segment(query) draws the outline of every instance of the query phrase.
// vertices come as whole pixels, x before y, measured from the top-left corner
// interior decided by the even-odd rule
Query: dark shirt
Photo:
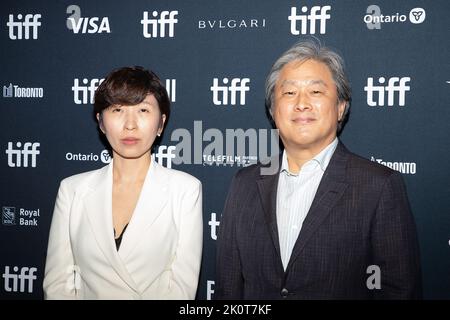
[[[122,231],[122,232],[118,238],[115,238],[116,247],[117,251],[119,250],[123,235],[128,225],[129,224],[127,224]],[[113,231],[114,229],[114,237],[116,237],[116,233],[114,228]]]

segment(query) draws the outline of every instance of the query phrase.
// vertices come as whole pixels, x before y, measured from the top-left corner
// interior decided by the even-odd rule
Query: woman
[[[169,113],[169,99],[165,89],[155,74],[140,67],[117,69],[109,74],[96,91],[94,109],[100,129],[105,135],[112,149],[113,159],[110,164],[100,169],[72,176],[62,181],[58,192],[51,226],[43,287],[45,299],[195,299],[200,267],[202,246],[202,202],[201,183],[195,178],[183,172],[164,168],[152,160],[150,151],[156,136],[160,136]]]

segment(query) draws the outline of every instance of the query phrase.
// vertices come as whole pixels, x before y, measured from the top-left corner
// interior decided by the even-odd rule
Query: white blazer
[[[125,232],[118,252],[115,246],[112,216],[112,163],[100,169],[72,176],[61,181],[56,201],[50,231],[43,287],[45,299],[195,299],[201,262],[203,233],[202,213],[202,194],[200,181],[184,172],[165,168],[152,161],[133,215]]]

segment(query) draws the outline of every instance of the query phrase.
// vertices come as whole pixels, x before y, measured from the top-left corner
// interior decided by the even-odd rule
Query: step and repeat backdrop
[[[43,299],[42,286],[49,229],[57,190],[62,178],[81,172],[99,168],[110,162],[110,156],[100,137],[92,112],[94,91],[108,72],[118,67],[139,65],[154,71],[165,84],[171,100],[171,117],[160,144],[154,148],[154,159],[165,166],[186,171],[203,182],[204,251],[197,299],[213,299],[215,286],[215,245],[224,202],[232,176],[241,168],[249,165],[274,150],[271,126],[264,109],[264,84],[267,74],[276,58],[297,41],[314,36],[344,56],[353,92],[353,102],[349,120],[340,138],[353,152],[401,172],[405,180],[418,229],[422,257],[424,298],[429,299],[450,299],[450,39],[450,1],[351,0],[329,1],[277,0],[118,1],[19,1],[7,0],[0,3],[0,83],[1,87],[0,190],[1,223],[0,228],[0,299]],[[239,139],[244,139],[245,148],[238,148]]]

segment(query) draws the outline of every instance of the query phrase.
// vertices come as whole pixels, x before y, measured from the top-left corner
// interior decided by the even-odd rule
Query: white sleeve
[[[172,265],[172,275],[169,290],[165,299],[195,299],[198,283],[202,256],[203,234],[202,199],[202,187],[200,181],[195,180],[195,185],[182,197],[180,207],[181,212],[179,234],[179,240],[175,259]]]
[[[44,279],[43,283],[44,299],[76,299],[75,280],[77,276],[73,258],[72,250],[70,242],[69,227],[69,216],[71,204],[73,197],[69,191],[67,185],[63,179],[60,185],[57,196],[51,224],[47,253]]]

